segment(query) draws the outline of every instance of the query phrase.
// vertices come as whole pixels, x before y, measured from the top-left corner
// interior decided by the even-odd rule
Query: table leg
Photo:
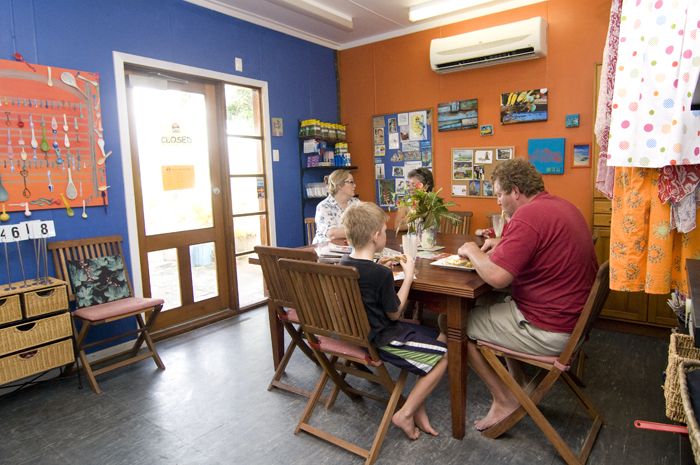
[[[272,351],[274,368],[276,371],[284,354],[284,327],[277,316],[275,306],[271,299],[268,299],[268,310],[270,330]]]
[[[473,305],[472,299],[451,296],[447,296],[447,320],[448,332],[447,336],[448,354],[448,364],[453,438],[460,440],[465,436],[466,411],[468,350],[466,330],[467,322],[467,313]]]

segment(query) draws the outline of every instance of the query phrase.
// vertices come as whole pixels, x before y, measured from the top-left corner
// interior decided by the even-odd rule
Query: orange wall
[[[527,156],[527,139],[565,137],[566,141],[565,170],[563,175],[543,175],[547,191],[575,203],[590,222],[592,186],[590,168],[570,169],[573,143],[593,143],[593,109],[594,63],[602,60],[612,0],[552,0],[526,7],[341,51],[340,62],[342,121],[348,125],[348,138],[352,162],[360,168],[354,175],[357,185],[356,193],[365,201],[376,201],[376,188],[371,116],[375,115],[402,112],[432,107],[435,124],[438,103],[478,98],[478,123],[494,125],[494,136],[480,136],[478,129],[438,132],[435,125],[433,130],[434,171],[437,189],[442,188],[447,200],[454,200],[459,206],[452,209],[473,211],[471,232],[486,226],[486,212],[500,210],[495,199],[451,197],[451,149],[461,147],[514,146],[516,156]],[[446,37],[536,17],[544,17],[548,23],[548,54],[546,58],[439,75],[430,70],[429,47],[432,39]],[[548,87],[548,121],[504,126],[500,124],[500,93]],[[580,127],[565,128],[565,114],[580,114]]]

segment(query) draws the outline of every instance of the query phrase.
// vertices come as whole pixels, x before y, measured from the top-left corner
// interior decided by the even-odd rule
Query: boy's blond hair
[[[348,207],[341,217],[341,224],[345,231],[347,238],[349,244],[356,248],[360,248],[366,245],[371,239],[374,234],[382,229],[388,219],[388,215],[376,204],[369,202],[359,202]]]

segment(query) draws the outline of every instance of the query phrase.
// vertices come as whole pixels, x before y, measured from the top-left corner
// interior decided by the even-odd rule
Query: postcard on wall
[[[576,168],[583,167],[590,167],[590,144],[574,144],[573,146],[572,167]]]
[[[391,179],[385,179],[379,181],[379,192],[380,206],[384,206],[389,207],[394,205],[395,189],[395,180]]]
[[[406,180],[403,178],[399,179],[395,179],[395,193],[397,196],[406,194]]]
[[[513,149],[508,148],[506,149],[497,149],[497,160],[499,161],[512,159]]]
[[[427,118],[426,111],[419,111],[415,112],[409,112],[409,140],[416,141],[427,140]]]
[[[403,141],[408,141],[409,139],[409,130],[407,125],[403,125],[399,127],[400,131],[400,140]]]
[[[452,175],[453,180],[462,180],[473,179],[473,170],[471,162],[453,162],[453,177]]]
[[[273,137],[283,137],[283,119],[281,118],[273,118],[275,117],[271,118],[272,134]]]
[[[383,145],[375,145],[374,148],[375,152],[374,155],[377,156],[384,156],[386,152],[385,146]]]
[[[494,134],[492,125],[481,125],[480,128],[480,135],[483,136],[489,136]]]
[[[482,181],[482,195],[485,196],[494,196],[492,183],[489,181]]]
[[[530,162],[535,166],[540,173],[545,174],[564,174],[565,138],[550,138],[548,139],[530,139],[528,142],[528,154]]]
[[[388,118],[388,129],[389,133],[397,133],[398,131],[397,118]]]
[[[422,167],[422,163],[419,161],[408,161],[404,163],[404,172],[405,176],[408,176],[408,173],[415,169]]]
[[[398,177],[403,178],[404,176],[404,167],[402,166],[393,166],[392,169],[392,176],[394,177]]]
[[[473,150],[457,149],[453,149],[452,152],[453,160],[454,162],[458,161],[469,162],[471,163],[473,160]]]
[[[382,163],[384,162],[384,159],[381,157],[375,157],[374,160],[375,164]]]
[[[408,113],[401,113],[397,114],[397,122],[399,126],[408,126],[409,122],[409,117]]]
[[[493,151],[489,150],[476,150],[474,162],[484,164],[493,164]]]
[[[385,124],[384,117],[382,116],[374,116],[373,119],[373,128],[383,128]]]
[[[401,151],[405,152],[414,151],[419,151],[420,149],[420,143],[416,141],[407,141],[402,143]]]
[[[384,144],[384,129],[382,128],[375,128],[374,131],[374,141],[375,145]]]
[[[384,179],[385,177],[384,165],[383,163],[381,164],[375,164],[375,178],[378,179]]]
[[[392,133],[389,133],[388,140],[389,150],[394,150],[399,149],[399,134],[396,132]]]
[[[410,151],[412,152],[407,152],[404,154],[405,158],[405,160],[410,161],[417,161],[422,160],[421,152],[417,151]]]
[[[478,180],[483,180],[485,171],[483,165],[474,165],[473,170],[473,179]]]
[[[423,165],[427,167],[432,167],[432,149],[430,148],[426,148],[421,151],[421,156]]]
[[[394,162],[398,161],[402,161],[405,159],[402,152],[399,150],[391,157],[391,161]]]
[[[466,100],[443,103],[438,103],[438,131],[445,131],[477,128],[478,124],[477,121],[478,117],[477,112],[478,108],[477,99]]]
[[[501,94],[500,112],[501,114],[501,124],[511,124],[542,121],[547,121],[548,109],[548,88],[543,88],[534,90],[507,93]]]
[[[461,185],[453,185],[452,188],[453,188],[452,195],[455,196],[466,196],[467,194],[467,187],[466,183]]]
[[[477,181],[473,180],[469,182],[469,195],[472,196],[479,196],[480,194],[480,187],[481,181]]]

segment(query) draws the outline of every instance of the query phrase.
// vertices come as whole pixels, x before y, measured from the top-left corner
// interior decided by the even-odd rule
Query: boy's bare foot
[[[503,405],[494,402],[491,407],[487,415],[483,419],[473,422],[478,431],[484,431],[507,417],[516,410],[520,405],[516,398],[513,401],[509,401],[507,404]]]
[[[434,430],[430,424],[424,405],[423,404],[416,412],[414,416],[415,423],[419,429],[426,433],[437,437],[439,433],[435,429]]]
[[[419,438],[420,433],[414,422],[413,417],[409,418],[402,415],[401,410],[392,417],[392,423],[403,430],[409,438],[414,440]]]

